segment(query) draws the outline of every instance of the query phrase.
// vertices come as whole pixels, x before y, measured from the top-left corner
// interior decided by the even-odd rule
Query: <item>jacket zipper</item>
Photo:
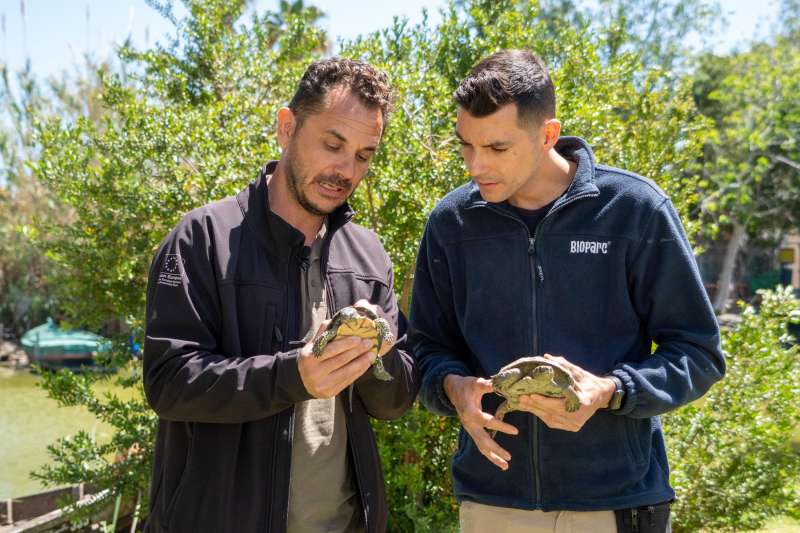
[[[574,196],[558,206],[550,210],[537,224],[531,236],[526,224],[519,218],[497,207],[489,206],[492,210],[520,223],[528,237],[528,252],[532,286],[531,296],[532,302],[532,311],[533,337],[532,342],[534,355],[539,355],[539,334],[537,307],[537,286],[544,282],[543,270],[536,257],[536,240],[544,223],[556,212],[577,200],[597,195],[599,193],[585,193]],[[541,478],[539,468],[539,441],[540,421],[538,417],[534,416],[530,437],[532,452],[531,457],[532,463],[531,465],[534,475],[536,502],[537,506],[541,506]]]
[[[534,230],[533,236],[529,236],[529,244],[528,251],[531,275],[532,290],[531,293],[532,302],[533,344],[533,351],[534,355],[540,355],[539,350],[539,344],[537,306],[537,287],[539,280],[537,277],[537,264],[535,246],[536,236],[544,219],[542,219]],[[532,468],[534,475],[536,502],[537,506],[541,504],[541,481],[538,464],[540,464],[539,455],[539,436],[540,422],[539,418],[534,416],[532,422],[532,430],[530,434],[532,454]]]

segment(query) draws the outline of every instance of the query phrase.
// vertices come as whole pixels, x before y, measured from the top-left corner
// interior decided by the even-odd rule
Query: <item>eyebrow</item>
[[[486,148],[500,148],[508,146],[512,144],[511,141],[501,140],[480,146]],[[460,141],[460,142],[464,144],[470,145],[472,144],[464,140],[462,136],[459,133],[457,129],[454,132],[456,136]]]
[[[330,128],[326,130],[325,129],[325,133],[329,134],[335,137],[342,142],[347,143],[348,139],[343,135],[334,129]],[[378,146],[368,146],[361,149],[363,151],[375,152]]]

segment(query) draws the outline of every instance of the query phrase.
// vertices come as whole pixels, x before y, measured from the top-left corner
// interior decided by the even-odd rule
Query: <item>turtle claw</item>
[[[381,357],[377,357],[373,365],[373,373],[378,380],[385,381],[392,381],[393,377],[387,372],[385,368]]]

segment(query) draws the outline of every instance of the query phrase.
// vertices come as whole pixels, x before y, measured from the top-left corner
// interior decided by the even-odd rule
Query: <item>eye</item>
[[[325,142],[325,146],[328,150],[332,151],[336,151],[339,150],[340,146],[341,145],[337,145],[326,143]]]
[[[500,153],[505,152],[509,149],[507,148],[505,148],[491,147],[491,150],[496,153]]]
[[[366,156],[359,154],[355,157],[361,162],[367,162],[370,160],[370,156]]]

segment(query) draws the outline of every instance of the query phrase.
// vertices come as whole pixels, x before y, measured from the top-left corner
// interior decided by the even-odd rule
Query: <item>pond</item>
[[[38,480],[31,479],[30,472],[37,469],[50,460],[47,450],[47,445],[55,442],[57,438],[71,435],[82,429],[94,435],[99,442],[108,442],[111,436],[111,427],[100,422],[83,407],[58,407],[55,401],[48,398],[45,390],[38,385],[42,378],[26,369],[0,368],[0,500],[32,494],[45,489]],[[102,390],[111,389],[111,386],[103,386]]]

